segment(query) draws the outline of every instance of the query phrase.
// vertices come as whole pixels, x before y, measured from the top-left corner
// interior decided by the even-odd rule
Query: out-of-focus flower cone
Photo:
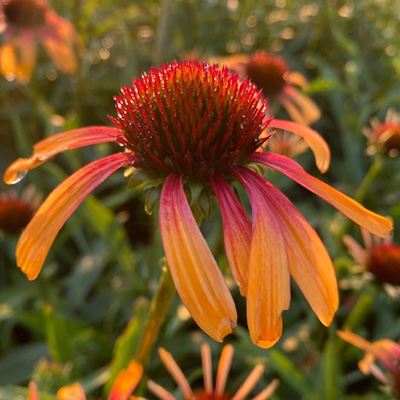
[[[371,119],[370,123],[371,127],[364,127],[363,132],[368,140],[367,154],[371,155],[377,153],[386,153],[391,157],[395,157],[399,155],[400,149],[400,114],[393,109],[389,109],[387,112],[384,123],[375,118]]]
[[[242,80],[247,77],[263,92],[263,96],[273,102],[278,101],[287,112],[292,120],[307,125],[311,124],[319,119],[321,115],[320,109],[313,100],[298,89],[306,89],[308,85],[306,78],[298,72],[290,71],[285,61],[282,57],[262,51],[258,51],[250,55],[240,54],[227,57],[214,58],[209,61],[214,62],[226,66],[231,70],[239,74]]]
[[[364,244],[364,248],[352,237],[348,235],[343,236],[343,242],[347,247],[350,254],[361,268],[374,280],[381,283],[388,288],[389,293],[395,294],[395,289],[387,286],[400,286],[400,247],[392,242],[391,235],[382,239],[377,237],[362,229],[362,235]]]
[[[39,40],[52,60],[63,73],[72,74],[78,71],[78,53],[83,52],[83,43],[72,24],[57,14],[50,8],[45,0],[4,0],[0,5],[0,26],[3,26],[3,44],[0,48],[0,73],[8,80],[16,79],[19,83],[27,84],[30,80],[36,63],[37,55],[36,42]]]
[[[7,192],[0,192],[0,230],[8,234],[12,234],[19,233],[24,228],[25,228],[33,216],[40,201],[40,197],[36,192],[33,186],[28,186],[23,192],[20,197],[15,190],[10,190]]]

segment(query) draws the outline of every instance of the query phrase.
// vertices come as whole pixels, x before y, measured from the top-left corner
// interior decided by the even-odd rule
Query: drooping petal
[[[269,203],[281,220],[281,229],[285,240],[286,246],[285,250],[288,256],[290,273],[309,303],[315,313],[324,325],[329,325],[338,307],[338,295],[337,282],[334,268],[331,260],[323,244],[315,231],[309,224],[302,215],[287,198],[286,196],[269,183],[255,173],[250,172],[258,182],[266,202]]]
[[[17,73],[17,68],[16,49],[14,44],[10,41],[3,44],[0,48],[0,71],[3,76],[8,80],[13,80]]]
[[[313,152],[315,156],[317,168],[323,173],[327,171],[329,167],[330,163],[330,150],[327,144],[320,134],[314,130],[307,126],[291,121],[280,120],[276,119],[272,119],[267,126],[270,128],[275,128],[280,129],[291,132],[302,137],[307,143]]]
[[[219,203],[223,222],[223,227],[225,247],[226,254],[231,268],[234,279],[239,288],[242,295],[246,296],[247,291],[248,273],[248,267],[250,251],[251,235],[251,222],[248,216],[238,200],[233,193],[226,182],[220,176],[216,175],[211,179],[211,183]]]
[[[180,298],[198,325],[209,335],[217,341],[221,341],[225,336],[233,331],[236,325],[237,315],[234,303],[224,279],[192,214],[184,192],[180,176],[176,174],[170,174],[164,183],[162,190],[160,204],[160,228],[162,240],[169,268]]]
[[[143,366],[134,360],[130,362],[127,368],[119,372],[114,382],[109,395],[108,400],[127,400],[132,392],[136,388],[142,377],[143,373]]]
[[[78,62],[76,54],[76,50],[82,46],[81,41],[74,27],[69,22],[49,9],[46,15],[46,24],[43,28],[39,30],[39,35],[41,39],[43,46],[46,50],[49,56],[61,71],[68,74],[75,73],[78,68]]]
[[[282,222],[276,211],[266,199],[264,195],[264,180],[252,171],[245,169],[241,169],[236,171],[236,175],[248,193],[252,209],[252,238],[250,252],[247,304],[247,318],[250,334],[254,343],[261,347],[266,348],[273,346],[279,339],[282,333],[282,311],[288,309],[290,302],[290,285],[289,262],[287,254]]]
[[[381,362],[387,369],[393,373],[396,373],[400,358],[400,345],[392,340],[386,339],[382,339],[371,343],[363,338],[349,331],[337,331],[338,336],[349,343],[359,348],[368,354],[368,353],[374,357],[367,357],[360,362],[360,369],[366,374],[370,369],[370,364],[373,363],[375,358]]]
[[[118,153],[90,163],[69,177],[56,188],[45,200],[21,235],[16,249],[17,264],[30,280],[35,279],[39,273],[42,267],[49,250],[56,236],[61,228],[72,213],[91,192],[104,180],[115,171],[121,167],[129,163],[131,155],[126,153]]]
[[[115,141],[120,132],[117,128],[98,126],[81,128],[57,134],[49,137],[35,144],[33,148],[34,152],[29,158],[19,158],[9,166],[4,175],[4,182],[8,184],[14,184],[24,177],[29,170],[35,168],[59,153],[64,151],[89,145],[99,143]]]
[[[310,175],[298,164],[294,161],[286,157],[280,155],[268,153],[254,153],[250,159],[254,162],[266,165],[283,173],[298,183],[325,200],[336,208],[345,215],[362,227],[374,234],[383,238],[391,232],[393,228],[392,222],[386,218],[370,211],[354,200],[314,177]]]
[[[57,399],[60,400],[86,400],[86,396],[83,387],[78,383],[74,383],[74,384],[60,388],[57,392]]]
[[[18,36],[16,44],[17,54],[17,61],[16,78],[19,82],[24,84],[28,83],[32,75],[36,62],[37,49],[36,48],[36,38],[34,32],[30,29],[24,29]]]
[[[281,102],[287,110],[289,115],[297,122],[302,123],[309,125],[321,118],[321,112],[319,108],[313,100],[292,86],[287,85],[284,90],[284,91],[280,97]],[[291,105],[291,110],[287,109],[284,103]],[[291,113],[292,110],[296,110],[293,116]],[[299,116],[301,118],[295,118]]]

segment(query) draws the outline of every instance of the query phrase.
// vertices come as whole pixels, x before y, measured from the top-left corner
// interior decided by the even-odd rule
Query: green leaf
[[[47,344],[41,342],[39,343],[36,342],[20,346],[5,353],[0,359],[0,385],[11,384],[17,384],[29,380],[37,363],[41,358],[48,357],[48,348]],[[2,399],[1,395],[0,399]]]
[[[74,351],[71,343],[70,334],[67,323],[60,316],[56,315],[50,305],[46,305],[43,311],[45,320],[46,339],[49,346],[51,357],[53,361],[63,363],[70,361],[75,359]]]
[[[149,305],[147,301],[143,299],[139,299],[135,304],[134,315],[128,323],[128,324],[124,331],[115,343],[114,352],[114,357],[111,364],[110,377],[104,389],[104,397],[106,398],[117,375],[122,369],[126,368],[138,350],[143,332],[146,326],[146,322],[149,312]]]

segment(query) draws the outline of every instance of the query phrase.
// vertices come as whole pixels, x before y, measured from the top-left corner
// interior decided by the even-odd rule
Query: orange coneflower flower
[[[39,197],[35,192],[33,186],[28,186],[23,192],[20,197],[17,192],[12,190],[8,192],[0,192],[0,232],[2,231],[8,234],[14,234],[19,232],[24,228],[25,228],[33,216],[39,204]]]
[[[392,238],[388,236],[383,239],[372,235],[363,229],[361,230],[364,243],[364,248],[354,238],[349,235],[343,236],[343,241],[352,256],[359,266],[368,273],[368,278],[372,275],[373,279],[383,284],[388,290],[390,294],[395,292],[389,289],[391,285],[400,286],[400,247],[392,242]]]
[[[117,376],[114,382],[109,395],[108,400],[128,400],[131,394],[138,384],[143,374],[143,366],[135,361],[131,361],[127,368],[122,370]],[[86,400],[86,396],[82,385],[78,383],[74,383],[74,384],[60,388],[57,392],[57,400]],[[39,400],[39,395],[37,386],[35,382],[31,381],[29,385],[29,395],[28,400]]]
[[[325,172],[329,164],[329,149],[321,137],[310,128],[295,123],[265,118],[268,102],[261,102],[257,87],[247,80],[241,82],[225,68],[194,61],[186,61],[152,69],[127,87],[123,87],[116,99],[117,118],[111,118],[116,127],[88,127],[58,134],[37,143],[30,158],[17,160],[6,171],[4,178],[8,184],[17,182],[30,169],[39,165],[59,152],[91,144],[115,141],[126,150],[91,163],[68,178],[50,194],[21,236],[17,248],[17,264],[30,279],[35,279],[59,230],[85,197],[113,172],[126,165],[136,169],[132,182],[148,179],[149,201],[153,207],[155,197],[160,196],[160,231],[168,265],[179,295],[197,324],[214,339],[220,341],[235,328],[237,317],[235,305],[223,276],[192,213],[209,215],[211,194],[215,192],[222,214],[226,254],[235,280],[242,294],[247,297],[248,324],[252,340],[262,347],[270,347],[280,338],[282,330],[282,312],[290,306],[290,274],[294,278],[322,324],[330,324],[338,304],[337,282],[331,260],[316,232],[287,198],[260,175],[249,168],[249,164],[257,163],[278,170],[326,200],[354,221],[379,236],[385,236],[393,229],[390,221],[366,209],[358,203],[307,173],[299,164],[284,156],[262,151],[261,147],[267,138],[259,138],[267,127],[291,130],[303,137],[314,151],[319,168]],[[252,210],[251,220],[230,187],[235,180],[241,183],[249,194]]]
[[[162,361],[166,368],[179,386],[182,392],[182,400],[241,400],[245,399],[260,379],[264,371],[264,366],[261,364],[256,365],[248,377],[233,396],[228,394],[225,389],[227,379],[231,365],[234,349],[232,345],[227,345],[223,348],[218,366],[215,388],[213,384],[211,351],[210,347],[207,343],[203,343],[201,349],[204,384],[204,388],[193,391],[183,373],[171,354],[161,347],[159,350],[159,354]],[[175,400],[175,397],[160,385],[151,380],[147,380],[147,388],[156,396],[162,400]],[[266,400],[272,395],[279,383],[276,378],[263,390],[252,400]]]
[[[263,96],[271,101],[277,100],[287,112],[292,120],[304,124],[309,125],[319,119],[321,114],[319,108],[313,100],[298,90],[297,87],[306,89],[308,83],[305,77],[298,72],[290,71],[286,63],[282,57],[268,53],[264,51],[258,51],[250,55],[240,54],[227,57],[216,59],[219,64],[225,65],[230,69],[238,74],[243,80],[246,76],[263,92]]]
[[[21,83],[29,83],[36,61],[36,40],[39,39],[45,49],[61,71],[68,74],[76,73],[78,66],[77,57],[75,51],[75,46],[82,47],[80,38],[72,25],[49,8],[46,0],[3,0],[0,6],[0,29],[3,25],[4,33],[4,43],[0,48],[0,72],[9,80],[17,79]]]
[[[385,121],[381,122],[376,118],[371,119],[370,123],[371,127],[364,127],[363,132],[368,140],[367,154],[374,154],[377,152],[387,152],[390,157],[397,157],[400,151],[400,114],[395,112],[393,109],[388,109],[386,116]]]
[[[381,382],[392,389],[393,395],[398,399],[400,399],[400,345],[397,343],[389,339],[384,339],[378,340],[372,343],[349,331],[338,331],[337,333],[342,339],[364,351],[366,353],[363,359],[358,364],[361,371],[367,375],[372,374]],[[375,360],[382,364],[387,369],[388,375],[376,364]]]

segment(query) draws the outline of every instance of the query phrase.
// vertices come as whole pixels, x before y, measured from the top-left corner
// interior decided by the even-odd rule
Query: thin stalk
[[[160,328],[164,322],[170,305],[175,293],[175,287],[170,273],[165,263],[156,293],[152,300],[150,308],[150,315],[146,323],[146,327],[137,353],[135,358],[139,363],[144,363],[149,355],[159,335]]]
[[[170,6],[171,0],[162,0],[158,25],[156,35],[155,49],[154,53],[153,64],[157,66],[161,64],[162,58],[163,49],[165,42],[166,32],[168,21],[168,13]]]

